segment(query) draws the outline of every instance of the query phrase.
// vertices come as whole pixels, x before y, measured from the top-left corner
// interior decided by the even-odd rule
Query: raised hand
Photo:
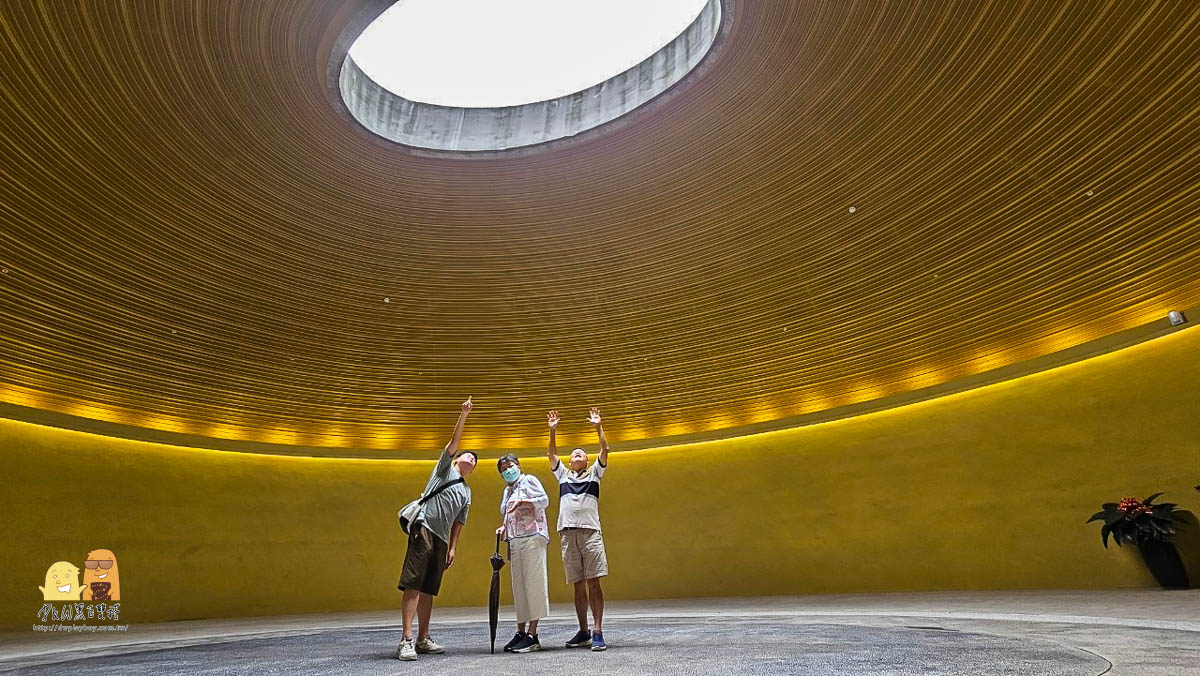
[[[593,425],[598,436],[600,450],[598,461],[601,466],[607,466],[608,458],[609,448],[601,422],[602,422],[600,412],[597,407],[591,407],[588,419]]]
[[[557,410],[550,410],[547,415],[548,426],[551,430],[555,430],[560,420],[560,418]]]
[[[473,407],[472,398],[469,396],[467,400],[461,404],[461,411],[456,423],[454,429],[450,443],[445,447],[445,452],[452,457],[457,453],[461,439],[466,420]]]

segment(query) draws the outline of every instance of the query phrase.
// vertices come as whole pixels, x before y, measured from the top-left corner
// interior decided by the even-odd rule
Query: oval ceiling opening
[[[684,77],[702,60],[714,41],[721,24],[721,0],[518,0],[401,0],[377,17],[351,45],[339,79],[343,99],[352,115],[372,132],[403,144],[428,149],[468,151],[499,150],[542,143],[594,128],[645,104]]]

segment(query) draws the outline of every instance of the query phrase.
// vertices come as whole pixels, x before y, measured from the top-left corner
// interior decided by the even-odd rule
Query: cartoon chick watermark
[[[79,568],[67,561],[59,561],[54,563],[47,569],[45,577],[45,586],[37,587],[42,591],[44,600],[81,600],[82,588],[79,583]]]

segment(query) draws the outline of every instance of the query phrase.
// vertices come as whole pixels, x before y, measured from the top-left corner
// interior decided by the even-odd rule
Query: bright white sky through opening
[[[708,0],[399,0],[370,25],[350,48],[350,55],[365,74],[387,90],[410,100],[455,107],[490,107],[511,106],[551,99],[581,91],[629,69],[669,43],[694,21]]]

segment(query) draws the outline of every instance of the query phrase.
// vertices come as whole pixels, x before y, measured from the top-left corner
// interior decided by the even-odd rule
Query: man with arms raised
[[[600,579],[609,573],[598,511],[600,481],[607,466],[609,449],[604,435],[599,409],[592,407],[589,418],[598,435],[600,450],[596,463],[589,466],[587,453],[581,448],[574,448],[569,457],[569,470],[558,458],[555,435],[560,416],[555,409],[548,413],[549,437],[548,456],[551,469],[559,482],[560,505],[557,526],[561,542],[563,565],[568,584],[574,584],[574,599],[580,630],[565,646],[569,648],[590,646],[593,651],[603,651],[607,647],[602,634],[602,621],[604,602]],[[595,625],[589,630],[586,616],[590,604]]]

